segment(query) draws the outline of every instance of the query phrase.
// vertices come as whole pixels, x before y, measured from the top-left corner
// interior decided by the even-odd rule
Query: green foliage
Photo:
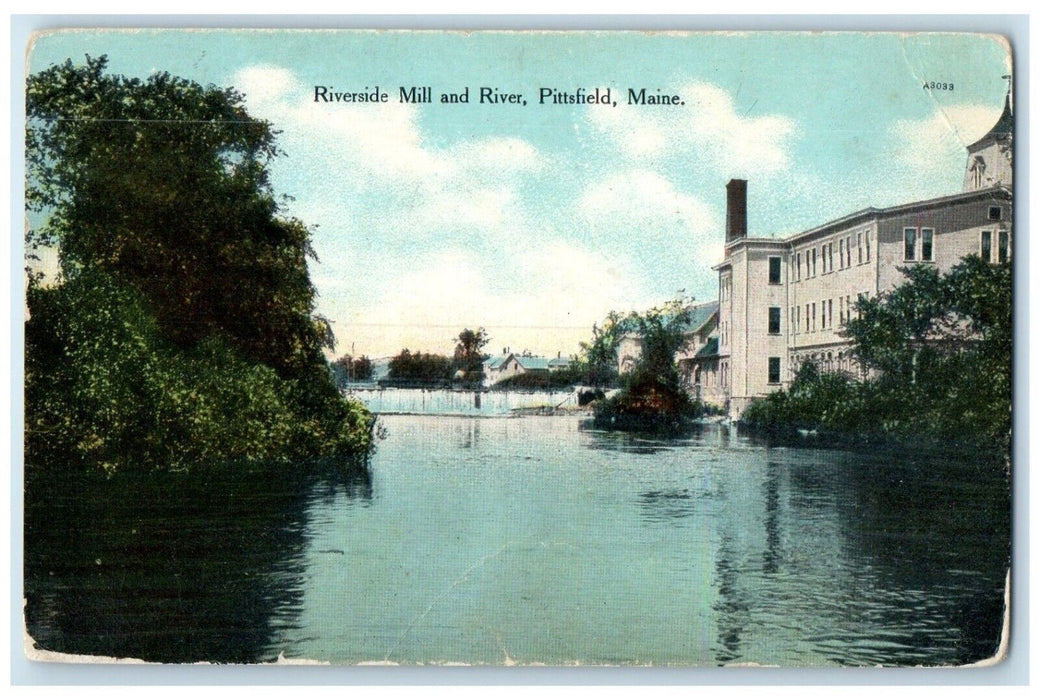
[[[596,404],[596,422],[602,425],[622,428],[629,425],[642,429],[656,425],[667,426],[683,418],[701,415],[703,407],[691,400],[683,385],[675,357],[685,341],[685,331],[690,321],[689,300],[680,298],[640,314],[633,312],[626,318],[624,325],[640,335],[642,343],[642,354],[632,371],[622,377],[622,390],[610,399]]]
[[[28,77],[26,91],[27,127],[27,199],[29,210],[49,214],[42,225],[27,232],[28,249],[42,244],[59,246],[63,274],[69,279],[84,269],[100,269],[142,291],[154,308],[161,334],[183,347],[213,336],[224,338],[247,359],[267,364],[284,376],[297,375],[322,363],[321,349],[329,339],[328,323],[312,317],[314,292],[308,276],[309,232],[300,221],[282,216],[269,184],[267,163],[278,154],[271,125],[249,117],[236,90],[204,86],[160,72],[143,81],[105,73],[107,58],[89,59],[84,67],[67,62]]]
[[[626,316],[612,310],[601,325],[594,324],[592,329],[593,337],[591,342],[582,342],[580,346],[581,350],[576,364],[581,368],[585,376],[585,383],[592,386],[615,386],[618,381],[618,359],[617,352],[622,336],[635,330],[634,313]]]
[[[30,460],[92,462],[108,470],[137,465],[183,465],[198,460],[368,453],[371,423],[364,409],[339,398],[322,351],[333,343],[329,322],[314,315],[314,291],[308,275],[309,231],[300,221],[283,216],[269,184],[268,162],[278,154],[271,125],[248,116],[237,91],[198,84],[160,72],[143,81],[105,73],[106,58],[88,59],[82,67],[68,61],[27,78],[26,205],[43,223],[25,233],[29,256],[41,246],[58,246],[63,284],[46,290],[32,277],[28,297],[26,404],[27,454]]]
[[[579,384],[585,384],[586,376],[581,368],[574,368],[542,373],[525,373],[512,376],[499,381],[490,387],[492,391],[510,391],[515,390],[542,391],[562,389],[567,389]]]
[[[491,340],[484,328],[480,327],[476,332],[468,328],[462,330],[456,340],[456,345],[453,358],[453,370],[461,373],[467,382],[480,382],[483,378],[483,362],[489,356],[482,350]]]
[[[858,302],[858,315],[845,324],[844,332],[854,343],[854,350],[869,372],[866,380],[857,381],[840,374],[820,374],[814,365],[805,364],[787,392],[779,391],[751,403],[743,417],[745,424],[769,430],[813,429],[847,434],[930,438],[986,445],[1006,451],[1010,446],[1012,367],[1012,283],[1010,263],[993,265],[971,255],[942,276],[932,266],[918,266],[904,270],[908,280],[891,291]]]
[[[26,323],[26,461],[40,468],[76,466],[82,469],[123,470],[179,469],[203,462],[245,459],[270,460],[328,454],[366,454],[371,444],[368,413],[344,402],[326,408],[324,421],[303,410],[299,390],[271,368],[243,360],[222,339],[209,338],[186,350],[164,339],[143,295],[102,272],[87,271],[57,288],[31,288],[28,301],[32,318]]]
[[[354,357],[346,354],[329,364],[337,387],[343,388],[352,382],[363,382],[372,380],[374,369],[371,359],[366,356]]]
[[[449,383],[452,377],[452,360],[446,356],[419,352],[413,353],[406,348],[389,361],[389,379],[394,383],[405,384],[443,385]]]
[[[864,385],[841,373],[820,373],[814,363],[804,363],[788,391],[780,390],[753,401],[742,416],[742,421],[750,427],[774,433],[787,433],[799,430],[850,432],[867,435],[877,431],[871,423],[874,413],[867,408],[871,403]]]

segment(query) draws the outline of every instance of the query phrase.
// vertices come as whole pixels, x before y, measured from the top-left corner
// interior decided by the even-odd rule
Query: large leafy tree
[[[483,377],[483,362],[489,356],[482,350],[491,340],[485,328],[481,327],[476,330],[465,328],[457,335],[453,359],[454,368],[463,372],[467,380],[478,381]]]
[[[579,366],[586,376],[586,381],[595,386],[604,386],[616,383],[618,376],[618,348],[624,334],[636,330],[635,314],[624,315],[612,309],[601,324],[593,324],[591,341],[580,343]]]
[[[927,264],[903,269],[907,280],[893,289],[858,301],[856,317],[846,323],[843,330],[868,373],[861,382],[839,374],[821,374],[813,365],[804,366],[790,388],[753,402],[743,417],[748,423],[772,429],[799,427],[817,428],[854,435],[895,435],[907,438],[930,437],[948,441],[967,441],[1001,450],[1006,454],[1010,444],[1012,392],[1012,271],[1009,263],[994,265],[970,255],[944,274]]]
[[[200,460],[362,454],[371,446],[371,418],[361,406],[343,401],[330,378],[323,350],[333,345],[329,324],[313,314],[315,293],[308,276],[309,232],[301,222],[285,215],[268,182],[268,164],[278,153],[272,126],[247,114],[240,93],[160,73],[143,80],[108,74],[106,58],[87,58],[84,66],[66,62],[28,77],[26,85],[27,203],[33,225],[25,236],[30,256],[42,246],[57,247],[61,268],[60,284],[48,286],[30,275],[26,337],[26,459],[37,464],[88,463],[112,471],[127,466],[176,466]]]
[[[685,333],[691,318],[690,306],[692,299],[682,297],[642,313],[633,312],[612,324],[610,330],[615,332],[623,328],[629,328],[640,336],[642,349],[640,358],[631,372],[624,377],[621,393],[598,405],[596,415],[597,422],[604,426],[664,429],[671,428],[684,416],[692,415],[697,409],[684,388],[676,361],[676,355],[686,341]],[[616,341],[612,343],[616,358]]]
[[[903,270],[908,280],[891,291],[858,301],[858,316],[846,323],[845,334],[854,341],[858,356],[871,373],[878,395],[891,399],[886,413],[901,419],[903,431],[918,431],[952,437],[981,439],[996,444],[1007,444],[1011,427],[1012,353],[1012,272],[1010,263],[993,265],[971,255],[943,275],[930,266],[921,265]]]
[[[85,269],[99,269],[143,292],[155,311],[163,335],[185,348],[205,337],[223,336],[249,359],[269,364],[284,376],[299,376],[321,364],[321,347],[331,341],[327,323],[312,316],[314,292],[308,277],[309,231],[300,221],[283,215],[269,183],[268,164],[278,153],[271,125],[248,115],[238,91],[199,84],[161,72],[143,80],[106,73],[107,58],[87,58],[85,66],[67,62],[30,76],[27,81],[27,202],[30,210],[44,215],[42,224],[27,231],[27,246],[58,245],[63,275],[70,279]]]

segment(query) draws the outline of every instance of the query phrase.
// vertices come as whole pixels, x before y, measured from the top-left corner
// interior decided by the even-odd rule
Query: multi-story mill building
[[[801,364],[810,360],[825,370],[858,372],[847,340],[839,334],[842,324],[854,313],[857,298],[893,288],[905,278],[898,268],[913,265],[933,265],[944,272],[971,253],[993,262],[1009,261],[1012,247],[1012,114],[1009,96],[1000,119],[983,138],[969,146],[963,190],[953,195],[881,208],[867,208],[786,238],[750,238],[747,234],[747,180],[731,180],[728,185],[724,260],[713,268],[718,274],[718,310],[716,334],[687,361],[689,379],[697,396],[726,407],[730,416],[738,417],[752,399],[789,385]]]

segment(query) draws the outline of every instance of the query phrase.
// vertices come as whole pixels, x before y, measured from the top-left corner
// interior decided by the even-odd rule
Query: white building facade
[[[1009,100],[999,121],[987,135],[969,147],[963,191],[954,195],[883,208],[869,208],[786,238],[748,238],[747,234],[747,181],[733,179],[727,186],[726,246],[723,261],[713,268],[718,274],[717,352],[698,360],[712,386],[697,389],[725,407],[731,417],[739,417],[752,399],[789,386],[802,362],[815,362],[823,371],[859,372],[840,329],[855,311],[855,300],[896,287],[905,279],[899,268],[914,265],[931,265],[944,273],[971,253],[995,263],[1010,260],[1012,245],[1012,176],[1011,143],[1012,118]]]

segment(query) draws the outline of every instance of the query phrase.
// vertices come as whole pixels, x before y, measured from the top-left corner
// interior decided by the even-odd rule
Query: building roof
[[[801,240],[820,234],[827,234],[836,230],[858,225],[868,220],[897,215],[920,209],[934,208],[962,201],[992,197],[1011,200],[1011,192],[1006,186],[999,185],[989,188],[969,191],[885,207],[869,207],[828,222],[816,227],[782,238],[747,238],[737,239],[725,246],[727,259],[732,250],[746,244],[774,246],[778,245],[789,246],[797,245]],[[725,260],[711,268],[719,271],[729,263]]]
[[[719,308],[719,302],[716,300],[711,301],[685,307],[689,314],[689,320],[682,325],[681,330],[684,334],[688,334],[695,333],[705,326],[717,313]],[[642,334],[637,330],[632,330],[620,335],[621,339],[630,339],[640,341],[642,340]],[[669,315],[665,318],[669,321],[674,320],[674,316]]]
[[[1010,91],[1005,100],[1004,108],[998,120],[988,133],[966,148],[970,152],[992,141],[1005,140],[1009,139],[1013,133],[1014,121],[1010,99]]]
[[[706,324],[719,309],[719,302],[715,300],[691,307],[690,321],[685,328],[686,332],[697,332]]]
[[[573,361],[569,358],[553,358],[549,360],[548,364],[550,368],[555,367],[569,367]]]
[[[490,357],[483,362],[487,370],[495,370],[499,369],[510,360],[514,360],[523,368],[528,371],[548,370],[550,366],[550,361],[544,357],[537,357],[512,353]],[[566,366],[570,362],[565,360],[558,360],[564,364],[560,366]]]
[[[547,358],[541,357],[526,356],[520,355],[515,355],[514,358],[524,369],[529,371],[534,370],[549,370],[549,362]]]
[[[694,355],[694,359],[701,359],[718,356],[718,337],[713,336],[709,338],[703,347]]]

